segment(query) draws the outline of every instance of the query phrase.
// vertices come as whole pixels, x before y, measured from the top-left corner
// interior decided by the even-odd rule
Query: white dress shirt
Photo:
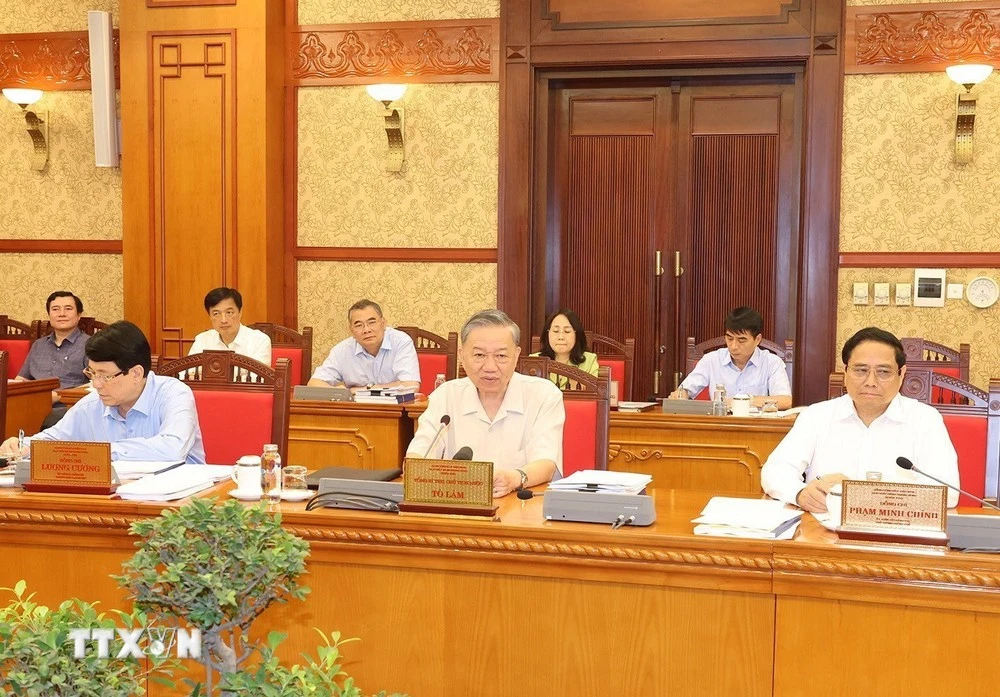
[[[221,338],[219,332],[213,329],[199,333],[195,338],[188,355],[195,355],[207,350],[230,350],[258,361],[271,367],[272,350],[270,337],[263,332],[240,324],[240,328],[231,344],[226,345]]]
[[[476,387],[468,377],[446,382],[429,396],[427,409],[419,418],[417,432],[407,449],[407,457],[424,457],[433,442],[435,446],[426,457],[449,460],[463,446],[472,448],[474,461],[493,461],[495,468],[518,469],[538,460],[552,460],[558,471],[562,471],[562,448],[565,413],[561,391],[550,380],[513,373],[502,403],[494,419],[490,420],[481,404]],[[451,416],[451,422],[443,435],[434,442],[444,414]]]
[[[365,386],[369,384],[381,385],[398,381],[420,382],[420,369],[415,347],[409,335],[390,327],[385,330],[381,347],[375,356],[370,354],[352,336],[335,345],[322,365],[317,368],[312,377],[336,385],[341,383],[348,387]]]
[[[957,456],[940,413],[930,406],[897,394],[882,414],[866,427],[857,414],[852,398],[847,395],[812,405],[799,414],[793,427],[770,455],[761,472],[762,489],[771,497],[792,504],[807,482],[826,474],[841,473],[852,479],[866,480],[869,472],[878,473],[883,481],[938,485],[933,480],[895,465],[899,456],[908,457],[918,468],[959,487]],[[959,495],[955,490],[948,489],[948,507],[956,507]]]
[[[784,361],[769,351],[757,347],[742,370],[735,365],[728,349],[724,347],[704,354],[693,370],[680,385],[693,399],[707,386],[711,392],[719,382],[725,385],[728,397],[743,394],[754,396],[768,396],[791,395],[791,391]]]

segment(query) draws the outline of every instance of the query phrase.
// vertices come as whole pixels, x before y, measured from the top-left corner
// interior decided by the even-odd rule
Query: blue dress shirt
[[[742,370],[734,364],[728,349],[724,347],[717,350],[707,353],[699,360],[694,369],[679,386],[693,399],[705,388],[714,389],[715,385],[721,383],[725,385],[728,398],[742,393],[751,396],[767,396],[792,395],[784,362],[775,354],[757,347]]]
[[[111,442],[111,460],[170,461],[204,464],[206,460],[194,397],[190,388],[178,379],[149,373],[143,390],[135,404],[123,418],[117,408],[104,406],[96,392],[91,392],[70,408],[58,423],[33,437],[43,440],[98,442]]]
[[[17,376],[30,380],[36,380],[54,377],[59,378],[62,389],[88,384],[89,380],[82,372],[87,365],[85,346],[90,337],[80,332],[77,327],[57,346],[55,342],[55,333],[53,332],[33,342],[25,361]]]
[[[381,347],[376,355],[372,356],[352,337],[335,345],[327,358],[315,372],[313,377],[335,385],[341,383],[348,387],[364,386],[370,384],[384,384],[397,381],[407,381],[420,382],[420,373],[417,355],[412,339],[405,333],[390,327],[385,332]]]

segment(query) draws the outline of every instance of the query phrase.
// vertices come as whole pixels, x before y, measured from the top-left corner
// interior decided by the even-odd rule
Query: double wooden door
[[[780,341],[794,337],[799,250],[799,193],[801,144],[800,73],[790,70],[771,74],[655,76],[637,79],[551,80],[543,104],[549,113],[536,238],[534,334],[540,330],[545,314],[561,306],[577,310],[587,329],[618,339],[636,338],[635,395],[639,398],[669,393],[684,371],[684,343],[689,335],[700,341],[723,334],[723,317],[733,306],[750,305],[762,313],[765,337]]]

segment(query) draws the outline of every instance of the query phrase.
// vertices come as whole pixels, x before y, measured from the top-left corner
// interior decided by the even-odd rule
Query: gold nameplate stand
[[[842,539],[863,541],[942,546],[947,544],[947,491],[946,487],[881,481],[844,480],[843,485],[842,520],[836,534]]]
[[[23,487],[26,491],[56,493],[107,495],[113,494],[117,486],[112,484],[113,472],[111,461],[110,442],[86,442],[31,440],[30,480],[24,483]]]
[[[494,517],[498,507],[493,504],[493,463],[455,460],[408,459],[404,460],[404,485],[403,502],[398,506],[401,513],[411,513],[488,517]]]

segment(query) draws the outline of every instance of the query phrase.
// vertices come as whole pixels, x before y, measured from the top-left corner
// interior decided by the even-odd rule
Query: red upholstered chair
[[[968,382],[971,348],[969,344],[960,344],[959,348],[955,349],[918,337],[908,337],[899,339],[903,345],[907,366],[911,369],[927,369],[940,374],[950,376]],[[937,386],[932,393],[932,402],[954,404],[963,403],[963,399],[958,394]]]
[[[93,317],[85,316],[80,317],[78,328],[81,332],[91,336],[97,332],[104,329],[108,326],[107,323],[100,321]],[[52,329],[49,320],[34,320],[31,326],[34,339],[42,338],[52,332]]]
[[[0,315],[0,350],[8,352],[8,370],[11,377],[16,376],[22,367],[30,349],[33,337],[32,328],[27,324],[13,320],[5,315]]]
[[[401,326],[396,329],[409,335],[415,344],[419,364],[421,380],[420,392],[428,396],[433,390],[437,374],[444,374],[447,381],[453,379],[457,376],[457,364],[458,336],[456,332],[450,332],[447,339],[429,331],[411,326]]]
[[[597,354],[599,366],[609,367],[610,380],[616,382],[619,387],[618,398],[623,401],[629,401],[632,397],[632,372],[635,349],[635,338],[627,338],[624,343],[587,330],[586,334],[588,350]],[[531,336],[531,353],[537,353],[541,351],[540,336]]]
[[[312,327],[304,327],[301,334],[287,327],[272,323],[260,322],[250,325],[251,328],[261,331],[268,335],[271,340],[272,348],[272,367],[275,367],[278,359],[285,358],[289,360],[291,386],[307,384],[312,374],[312,363],[313,331]]]
[[[690,374],[694,369],[698,361],[708,352],[725,346],[725,336],[719,336],[695,345],[694,337],[689,337],[686,342],[686,370],[685,375]],[[772,341],[762,338],[759,347],[773,353],[784,361],[790,386],[793,384],[794,342],[790,340],[786,340],[783,347]],[[693,398],[707,400],[711,399],[710,390],[706,388]]]
[[[289,359],[279,358],[274,369],[250,358],[228,351],[207,351],[160,364],[154,356],[153,371],[158,374],[178,377],[191,387],[194,393],[207,461],[212,464],[233,464],[241,455],[261,453],[265,443],[276,443],[283,460],[287,463],[287,451],[290,395],[291,393]]]
[[[518,362],[517,370],[523,374],[546,378],[553,374],[568,378],[571,387],[562,391],[566,413],[563,440],[563,476],[585,469],[607,469],[609,414],[609,369],[601,367],[596,377],[570,366],[542,357],[522,357]]]
[[[989,394],[964,381],[923,368],[912,368],[908,365],[901,391],[904,395],[931,405],[941,413],[953,445],[957,453],[961,487],[976,496],[985,499],[987,479],[996,480],[1000,456],[1000,380],[991,380]],[[829,381],[829,395],[832,399],[845,393],[843,373],[833,373]],[[931,400],[935,390],[954,392],[963,403],[936,403]],[[972,498],[962,495],[959,500],[959,506],[980,507],[979,503]],[[991,490],[990,497],[995,496],[997,492]]]

